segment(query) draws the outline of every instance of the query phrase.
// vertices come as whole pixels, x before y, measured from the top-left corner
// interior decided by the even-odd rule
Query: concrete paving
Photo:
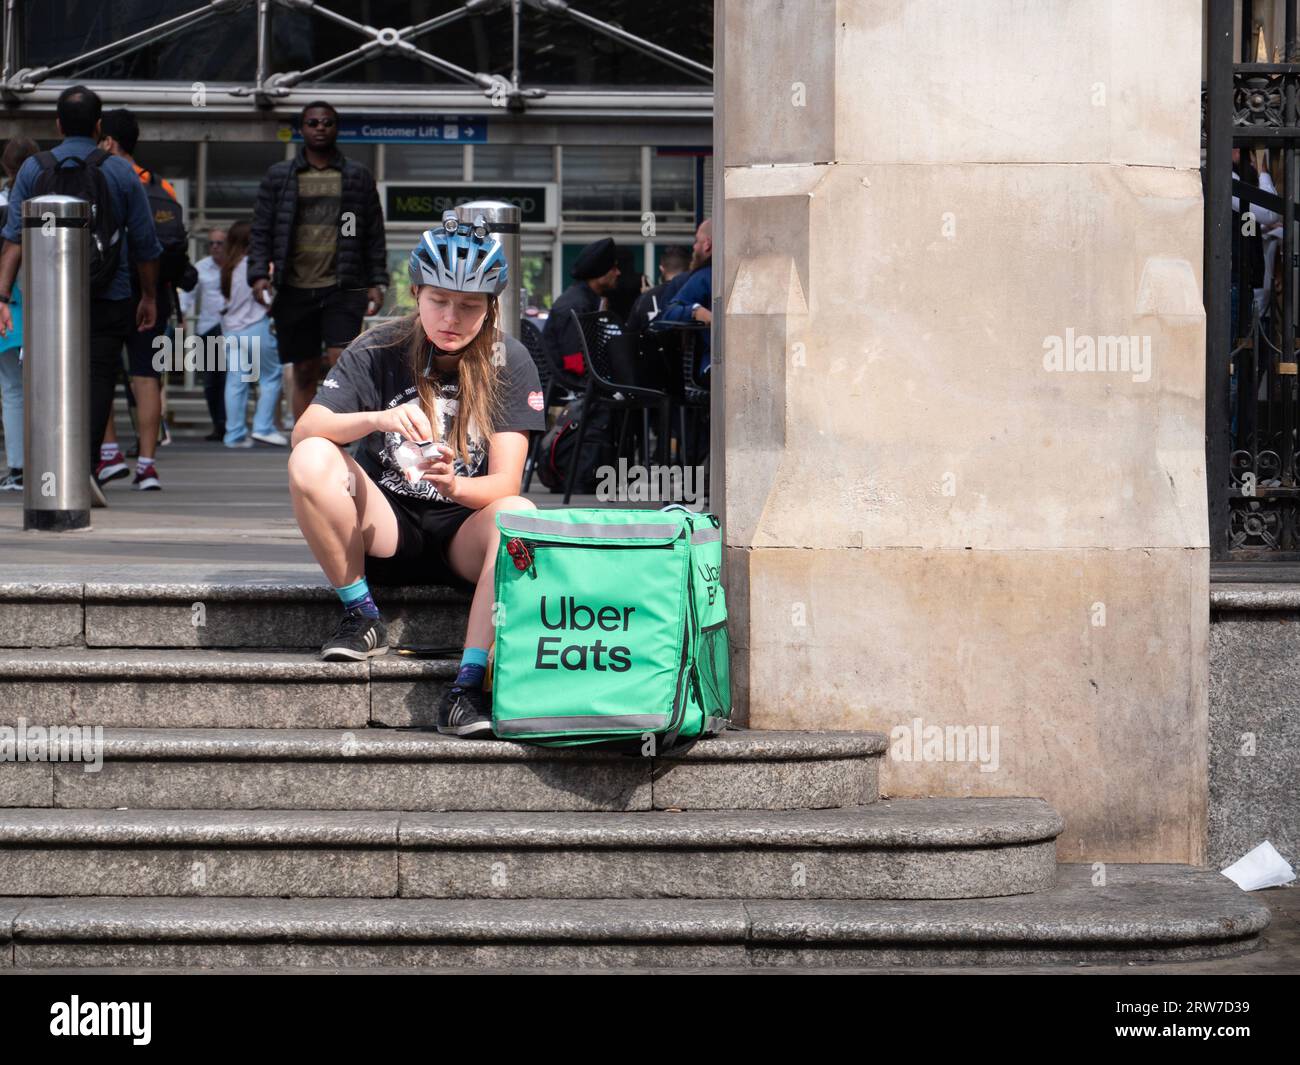
[[[242,451],[198,440],[178,440],[158,450],[157,467],[163,487],[158,493],[132,490],[130,477],[110,483],[105,489],[110,507],[91,511],[91,529],[64,533],[22,531],[22,493],[0,493],[0,578],[10,581],[87,580],[234,580],[254,577],[315,578],[320,574],[297,528],[287,490],[286,449],[260,445]],[[535,478],[529,498],[541,508],[562,506],[563,494],[549,492]],[[574,496],[569,506],[608,506],[591,495]],[[658,509],[659,502],[626,504]]]

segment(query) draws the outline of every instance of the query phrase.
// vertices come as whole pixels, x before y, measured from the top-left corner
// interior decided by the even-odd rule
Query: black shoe
[[[366,616],[358,612],[345,612],[341,618],[334,634],[322,647],[321,654],[324,660],[364,660],[370,657],[385,654],[388,649],[388,636],[386,627],[381,618]]]
[[[224,430],[215,429],[203,437],[205,441],[213,442],[222,441],[224,437]]]
[[[444,694],[438,709],[436,728],[439,733],[470,738],[494,738],[492,730],[491,697],[480,687],[465,687],[453,684]]]

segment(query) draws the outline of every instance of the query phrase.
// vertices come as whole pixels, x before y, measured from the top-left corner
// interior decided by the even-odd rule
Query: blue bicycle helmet
[[[508,267],[501,241],[491,234],[482,218],[477,216],[472,224],[460,222],[454,209],[443,212],[441,227],[424,231],[410,257],[409,276],[413,285],[430,285],[454,291],[484,293],[497,297],[508,285]]]

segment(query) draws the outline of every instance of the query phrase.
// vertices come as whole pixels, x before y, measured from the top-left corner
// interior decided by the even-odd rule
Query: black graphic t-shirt
[[[384,410],[417,400],[416,386],[408,365],[403,340],[404,322],[383,323],[357,337],[342,353],[312,400],[339,414]],[[513,337],[505,337],[505,363],[497,368],[499,375],[500,421],[493,431],[525,431],[545,428],[543,394],[537,370],[524,345]],[[374,432],[361,439],[356,452],[357,463],[383,489],[408,500],[440,505],[459,505],[441,495],[430,481],[408,482],[394,454],[404,438],[396,432]],[[456,474],[469,477],[488,475],[488,441],[472,422],[469,428],[469,464],[457,457],[453,464]],[[458,406],[459,378],[455,373],[443,374],[436,403],[442,441],[447,441]]]

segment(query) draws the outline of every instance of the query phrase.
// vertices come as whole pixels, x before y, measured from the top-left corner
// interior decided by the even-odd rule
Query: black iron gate
[[[1300,557],[1300,402],[1297,397],[1297,201],[1300,197],[1300,54],[1296,38],[1297,0],[1287,0],[1281,63],[1254,62],[1257,43],[1253,0],[1243,0],[1237,50],[1233,48],[1233,0],[1211,0],[1207,6],[1208,67],[1203,110],[1204,170],[1206,209],[1204,290],[1207,319],[1207,470],[1212,557]],[[1250,159],[1260,149],[1267,149],[1270,166],[1258,172]]]

